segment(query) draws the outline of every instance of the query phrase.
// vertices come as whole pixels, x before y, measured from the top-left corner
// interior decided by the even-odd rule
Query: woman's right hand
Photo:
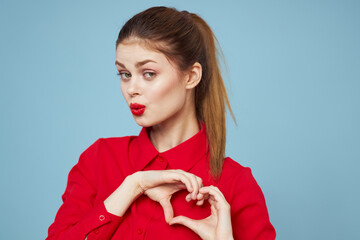
[[[196,200],[200,189],[203,185],[202,183],[202,179],[193,174],[186,172],[182,170],[152,170],[150,171],[143,171],[137,172],[132,175],[137,183],[139,193],[147,195],[151,199],[159,203],[163,207],[166,222],[169,222],[173,217],[173,209],[170,200],[173,194],[178,191],[186,188],[189,193],[186,198],[187,201],[190,201],[191,199]]]
[[[166,222],[169,222],[173,217],[173,210],[170,201],[172,194],[182,189],[187,189],[191,194],[187,195],[186,200],[190,201],[191,199],[196,200],[199,190],[202,186],[202,180],[198,177],[182,170],[151,170],[149,171],[140,171],[126,177],[122,183],[104,202],[107,211],[118,216],[123,216],[132,203],[141,195],[145,194],[151,199],[160,203],[164,211]]]

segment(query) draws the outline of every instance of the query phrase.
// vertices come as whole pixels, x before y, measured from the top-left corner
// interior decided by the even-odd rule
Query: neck
[[[191,115],[193,116],[188,116],[187,118],[180,121],[176,121],[174,122],[170,121],[156,125],[151,128],[150,134],[150,139],[156,149],[160,152],[164,152],[178,145],[187,140],[196,134],[200,129],[195,113]]]

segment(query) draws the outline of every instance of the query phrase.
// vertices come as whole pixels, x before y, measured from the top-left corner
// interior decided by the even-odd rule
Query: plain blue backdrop
[[[224,75],[233,109],[238,123],[237,127],[228,117],[227,154],[244,166],[250,166],[265,195],[271,220],[280,240],[291,239],[360,239],[359,227],[360,201],[360,133],[359,129],[360,115],[360,1],[309,0],[305,1],[267,0],[231,1],[138,1],[12,1],[0,0],[0,85],[0,141],[1,157],[0,180],[1,192],[0,239],[44,239],[59,207],[69,171],[83,151],[99,137],[134,135],[140,132],[122,98],[115,66],[115,40],[121,27],[131,16],[151,6],[164,5],[197,13],[206,20],[213,29],[222,47],[228,68]]]

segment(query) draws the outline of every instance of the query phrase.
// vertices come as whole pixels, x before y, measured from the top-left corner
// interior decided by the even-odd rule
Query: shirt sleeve
[[[270,221],[263,193],[252,174],[250,168],[244,168],[237,176],[232,186],[231,209],[232,224],[234,239],[237,240],[274,240],[276,236],[276,233],[274,228]]]
[[[63,202],[56,215],[54,223],[49,227],[47,240],[84,240],[87,236],[87,240],[98,239],[105,240],[110,238],[121,222],[122,218],[107,212],[103,202],[95,204],[93,203],[97,193],[96,188],[96,176],[95,172],[98,153],[99,139],[83,153],[81,155],[79,161],[71,170],[68,176],[68,180],[66,188],[62,198]]]

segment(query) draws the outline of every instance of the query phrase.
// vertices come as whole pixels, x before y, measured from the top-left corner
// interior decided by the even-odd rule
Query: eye
[[[127,72],[120,72],[116,75],[119,75],[122,80],[127,80],[131,78],[131,74]]]
[[[145,71],[144,76],[146,79],[150,79],[154,77],[155,77],[156,73],[152,72],[146,72]]]

